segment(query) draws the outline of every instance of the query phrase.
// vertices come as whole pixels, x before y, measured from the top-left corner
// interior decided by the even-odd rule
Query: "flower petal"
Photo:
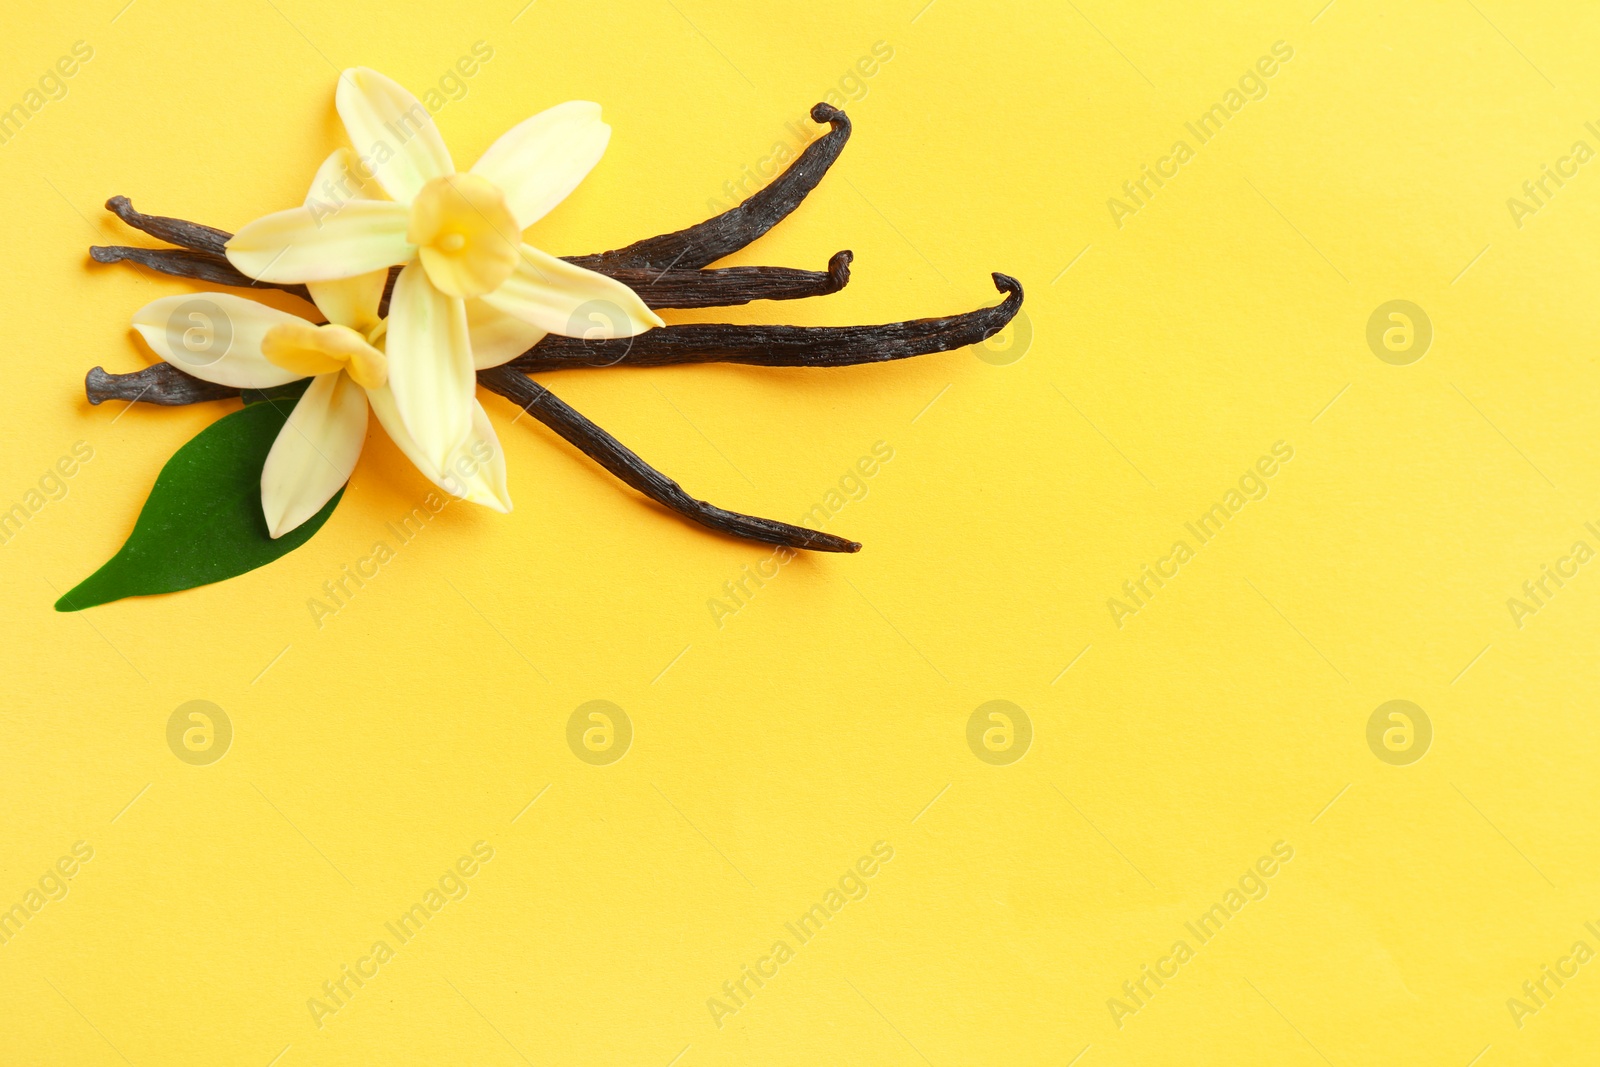
[[[391,301],[387,335],[389,381],[405,429],[439,470],[471,429],[471,408],[475,387],[475,374],[463,300],[443,294],[432,285],[420,263],[412,262],[400,273]]]
[[[427,181],[454,173],[454,165],[442,138],[427,109],[407,90],[381,73],[365,68],[350,68],[341,74],[336,92],[336,106],[357,154],[382,188],[397,201],[408,204]]]
[[[522,230],[535,223],[567,197],[597,163],[607,147],[611,128],[600,119],[600,105],[585,101],[569,101],[525,120],[500,137],[472,168],[472,173],[485,177],[501,188]]]
[[[306,320],[242,297],[218,293],[200,293],[165,297],[147,304],[133,316],[132,325],[157,355],[186,373],[212,383],[238,388],[267,388],[288,383],[303,376],[270,363],[262,354],[262,339],[269,330],[281,324],[307,325]]]
[[[379,269],[359,276],[329,281],[310,282],[307,286],[315,303],[330,322],[366,333],[379,322],[378,311],[388,271]],[[382,199],[382,190],[364,179],[355,154],[350,148],[341,146],[332,153],[319,168],[305,199],[305,207],[325,217],[352,199]]]
[[[432,482],[451,494],[501,512],[511,512],[512,506],[506,486],[506,467],[504,454],[489,418],[479,402],[473,399],[472,433],[450,458],[442,473],[422,452],[400,419],[392,391],[386,386],[368,391],[368,399],[378,420],[408,459]]]
[[[227,257],[238,270],[255,279],[275,283],[311,282],[348,278],[407,262],[416,251],[406,238],[409,215],[407,207],[390,201],[350,200],[327,213],[304,206],[270,214],[248,224],[226,244]]]
[[[384,193],[360,164],[358,158],[350,148],[341,145],[318,168],[304,201],[306,207],[319,206],[332,211],[351,199],[385,199]]]
[[[331,323],[348,327],[362,333],[370,331],[380,320],[378,312],[388,275],[388,268],[381,269],[349,278],[306,283],[314,302]]]
[[[479,299],[468,299],[465,303],[475,368],[481,370],[502,365],[525,352],[545,336],[547,331],[496,309]]]
[[[317,376],[301,397],[275,441],[263,468],[261,485],[263,510],[273,539],[293,530],[318,512],[348,480],[358,460],[366,434],[368,405],[364,391],[343,372]]]
[[[335,351],[321,341],[322,328],[302,320],[300,323],[279,325],[266,333],[261,346],[262,353],[269,361],[294,373],[299,377],[318,377],[343,371],[349,353]],[[354,337],[360,337],[343,328]]]
[[[267,332],[262,341],[261,352],[266,359],[299,375],[310,377],[345,371],[360,385],[369,388],[383,385],[387,375],[387,356],[354,330],[337,324],[315,326],[303,320],[277,326]]]
[[[630,337],[665,324],[628,286],[616,280],[575,265],[523,243],[515,272],[499,289],[481,298],[496,309],[559,335],[597,339]]]

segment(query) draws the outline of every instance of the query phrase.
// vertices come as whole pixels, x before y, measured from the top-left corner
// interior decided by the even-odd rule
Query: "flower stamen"
[[[454,174],[429,180],[412,202],[407,239],[419,249],[419,256],[432,284],[443,293],[458,298],[478,297],[500,288],[516,267],[521,233],[503,192],[494,183],[474,174]]]

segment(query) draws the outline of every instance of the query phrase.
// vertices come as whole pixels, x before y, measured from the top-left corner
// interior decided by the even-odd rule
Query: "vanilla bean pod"
[[[729,511],[692,497],[672,479],[653,468],[614,437],[538,384],[507,366],[479,371],[479,384],[511,400],[629,486],[683,516],[710,529],[754,541],[813,551],[857,552],[861,544],[830,534],[772,520]]]
[[[851,133],[851,124],[845,113],[825,103],[815,104],[810,112],[813,121],[831,123],[832,130],[806,147],[794,163],[772,182],[735,207],[711,219],[679,231],[642,240],[622,248],[584,256],[568,257],[570,262],[605,274],[618,267],[704,267],[752,243],[792,212],[816,186],[841,153]]]
[[[224,255],[226,242],[233,236],[225,231],[175,218],[143,214],[135,210],[127,196],[113,196],[104,205],[130,226],[168,243],[196,251]]]
[[[981,342],[1003,329],[1021,307],[1024,292],[1015,278],[995,272],[993,282],[1007,296],[1000,304],[959,315],[866,326],[814,327],[775,325],[688,324],[655,328],[633,338],[588,340],[550,334],[510,364],[526,373],[579,367],[650,366],[718,362],[770,366],[836,367],[889,361],[958,348]]]
[[[706,324],[660,327],[630,339],[592,341],[550,335],[507,365],[523,373],[591,366],[656,366],[691,363],[726,362],[769,366],[831,367],[874,363],[949,350],[982,342],[1005,327],[1021,306],[1023,295],[1019,282],[997,272],[994,284],[1008,296],[1000,304],[960,315],[862,327],[745,326]],[[157,363],[136,372],[112,375],[97,366],[87,376],[86,391],[92,404],[108,399],[138,400],[166,404],[183,404],[235,396],[239,392],[190,377],[169,364]]]
[[[746,539],[811,551],[858,552],[861,544],[828,533],[726,510],[693,497],[672,479],[650,466],[618,440],[535,382],[506,366],[478,372],[478,383],[516,403],[624,483],[670,509],[706,527]],[[91,404],[113,399],[171,405],[180,405],[240,396],[241,390],[208,383],[187,375],[169,364],[158,363],[129,374],[109,374],[97,366],[89,374],[85,385]]]
[[[626,284],[652,309],[682,309],[738,306],[757,300],[792,300],[832,294],[848,284],[853,253],[845,249],[831,256],[827,271],[821,272],[792,268],[757,266],[708,269],[669,269],[608,267],[596,271]],[[379,316],[386,316],[398,271],[396,267],[392,270],[379,306]]]
[[[831,534],[727,510],[689,496],[678,483],[647,464],[631,450],[555,396],[549,389],[503,365],[478,373],[478,384],[519,406],[632,488],[700,525],[738,537],[818,552],[860,552],[859,543]],[[108,374],[97,365],[84,382],[91,404],[112,400],[179,405],[238,397],[243,390],[214,385],[184,373],[170,363],[155,363],[129,374]]]
[[[682,309],[737,306],[759,300],[790,300],[832,294],[848,284],[853,254],[846,249],[831,257],[826,272],[783,267],[749,266],[707,269],[606,268],[598,271],[628,286],[651,308]]]
[[[861,544],[831,534],[723,509],[692,497],[672,479],[650,466],[631,450],[539,384],[506,366],[479,372],[478,383],[516,403],[623,482],[653,500],[706,527],[746,539],[812,551],[858,552]],[[166,363],[157,363],[128,374],[110,374],[98,366],[88,373],[85,392],[94,405],[112,399],[176,406],[240,396],[241,390],[201,381]]]
[[[85,378],[85,393],[90,403],[96,405],[111,399],[148,403],[166,406],[181,406],[200,402],[232,398],[241,395],[239,389],[211,383],[187,374],[169,363],[157,362],[135,372],[120,374],[109,373],[99,366],[92,368]]]
[[[90,257],[101,263],[131,261],[166,274],[235,288],[258,289],[269,288],[283,291],[314,303],[305,285],[258,282],[238,271],[223,255],[186,249],[150,249],[128,246],[91,246]]]

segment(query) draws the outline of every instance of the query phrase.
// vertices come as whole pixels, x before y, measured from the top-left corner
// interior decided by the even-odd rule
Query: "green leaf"
[[[162,469],[126,543],[105,565],[56,602],[56,611],[75,611],[127,597],[171,592],[217,582],[259,568],[300,546],[321,528],[341,499],[342,489],[319,512],[296,529],[277,539],[270,538],[260,498],[260,476],[270,448],[293,408],[293,399],[264,397],[212,424],[177,451]]]

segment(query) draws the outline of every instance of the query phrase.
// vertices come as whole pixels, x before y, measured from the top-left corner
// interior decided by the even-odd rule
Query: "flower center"
[[[378,388],[385,384],[387,376],[387,356],[355,330],[336,324],[316,325],[306,322],[276,324],[266,332],[261,343],[262,354],[272,363],[296,373],[308,376],[347,371],[356,383],[367,389]],[[372,333],[375,341],[386,323],[381,323]]]
[[[412,201],[407,239],[418,248],[420,258],[431,282],[444,294],[462,298],[480,296],[498,289],[516,267],[521,232],[501,190],[488,180],[473,174],[455,174],[430,180]]]

